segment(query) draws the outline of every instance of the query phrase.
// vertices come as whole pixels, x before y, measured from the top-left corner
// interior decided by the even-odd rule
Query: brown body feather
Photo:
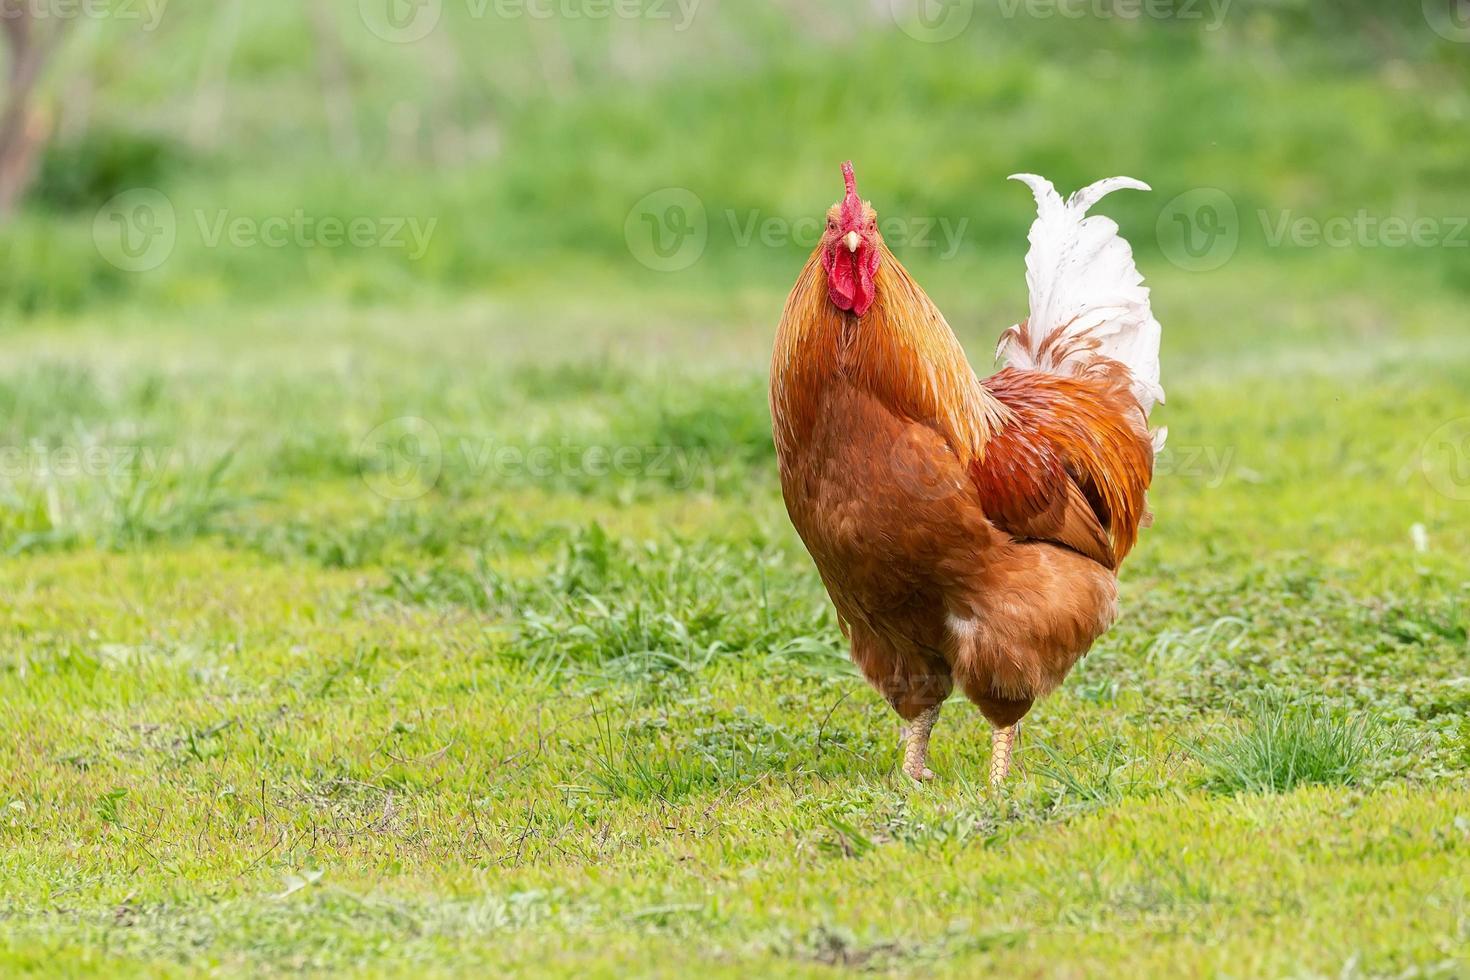
[[[1059,683],[1116,615],[1116,568],[1136,540],[1152,469],[1153,447],[1122,367],[1100,360],[1096,370],[1072,378],[1006,369],[981,383],[940,312],[887,249],[883,247],[874,303],[862,318],[836,309],[828,299],[817,254],[809,261],[787,301],[773,355],[770,398],[784,497],[795,527],[810,551],[849,636],[854,659],[872,684],[908,719],[943,700],[957,683],[996,726],[1010,725]]]

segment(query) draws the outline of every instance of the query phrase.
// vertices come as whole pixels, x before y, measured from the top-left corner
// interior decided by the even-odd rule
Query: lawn
[[[1430,434],[1465,410],[1466,340],[1438,328],[1444,296],[1398,294],[1393,332],[1325,354],[1309,317],[1238,354],[1212,354],[1218,296],[1168,269],[1155,282],[1167,339],[1171,447],[1151,496],[1158,518],[1123,574],[1124,618],[1024,728],[1019,773],[1000,794],[986,788],[987,728],[967,702],[950,703],[935,736],[936,783],[916,789],[897,771],[896,721],[851,669],[819,582],[783,517],[766,428],[763,361],[780,293],[770,293],[767,320],[706,317],[672,343],[634,315],[597,321],[544,304],[534,314],[579,335],[558,358],[525,343],[522,319],[493,304],[406,310],[309,309],[231,324],[78,318],[38,324],[5,340],[3,400],[12,444],[30,447],[9,492],[0,686],[4,923],[0,960],[9,969],[193,974],[213,968],[427,973],[820,972],[829,965],[960,974],[1461,975],[1470,965],[1470,677],[1466,677],[1470,558],[1462,485]],[[1263,265],[1235,271],[1287,306],[1318,302]],[[987,349],[986,326],[961,329],[972,353]],[[1364,309],[1385,296],[1340,297]]]

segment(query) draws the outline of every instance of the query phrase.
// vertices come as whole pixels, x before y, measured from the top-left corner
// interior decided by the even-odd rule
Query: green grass
[[[1208,770],[1207,784],[1220,791],[1285,792],[1303,784],[1355,785],[1364,780],[1366,767],[1378,756],[1391,755],[1394,747],[1389,733],[1382,731],[1374,716],[1360,714],[1350,718],[1337,718],[1319,708],[1288,705],[1279,697],[1264,693],[1247,706],[1248,727],[1237,729],[1214,745],[1189,745],[1188,749]]]
[[[139,498],[140,475],[23,471],[10,479],[0,689],[4,921],[0,960],[13,970],[55,962],[76,973],[234,970],[458,973],[476,968],[559,974],[688,968],[806,974],[837,966],[944,973],[1455,974],[1465,971],[1470,742],[1465,507],[1420,472],[1419,447],[1441,420],[1455,418],[1469,377],[1432,329],[1375,357],[1324,353],[1312,334],[1278,333],[1271,354],[1209,352],[1214,309],[1175,272],[1154,279],[1171,312],[1169,423],[1177,456],[1151,494],[1158,519],[1123,574],[1124,618],[1025,726],[1019,773],[1001,795],[986,789],[987,730],[966,703],[951,703],[936,730],[934,784],[915,790],[897,772],[896,720],[853,672],[818,580],[786,523],[775,483],[760,380],[770,324],[726,323],[659,352],[630,317],[582,328],[582,351],[616,335],[628,346],[611,360],[515,354],[519,319],[488,308],[316,313],[317,335],[302,336],[292,315],[254,322],[249,345],[169,318],[120,330],[87,320],[31,327],[6,339],[11,440],[52,464],[67,445],[144,445],[164,449]],[[640,465],[611,476],[485,464],[479,446],[674,446],[708,453],[693,484]],[[419,462],[420,444],[383,453],[366,436],[403,413],[432,420],[444,448],[438,478],[413,500],[380,496],[385,471]],[[1311,302],[1272,278],[1253,292],[1276,305]],[[1406,324],[1437,308],[1433,294],[1399,301]],[[381,325],[391,317],[424,324],[409,346]]]

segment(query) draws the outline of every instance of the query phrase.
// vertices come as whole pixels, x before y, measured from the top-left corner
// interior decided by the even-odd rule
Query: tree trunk
[[[50,30],[38,26],[31,5],[21,0],[0,0],[0,20],[9,53],[7,88],[0,114],[0,219],[11,213],[29,184],[33,174],[37,155],[49,132],[50,124],[33,106],[33,99],[44,68],[64,29],[66,18],[51,18]]]
[[[218,148],[221,132],[226,122],[228,85],[232,61],[239,40],[242,11],[242,0],[228,0],[218,5],[214,24],[205,43],[204,54],[194,88],[194,100],[187,129],[187,139],[193,148],[206,150]]]
[[[361,148],[354,107],[352,84],[346,53],[339,36],[334,7],[328,0],[313,0],[307,7],[307,15],[316,40],[317,63],[321,82],[327,126],[334,156],[341,160],[352,161],[359,157]]]

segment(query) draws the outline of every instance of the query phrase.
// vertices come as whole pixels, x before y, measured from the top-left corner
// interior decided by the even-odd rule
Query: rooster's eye
[[[836,230],[836,223],[829,219],[827,222],[827,226],[828,230]]]

